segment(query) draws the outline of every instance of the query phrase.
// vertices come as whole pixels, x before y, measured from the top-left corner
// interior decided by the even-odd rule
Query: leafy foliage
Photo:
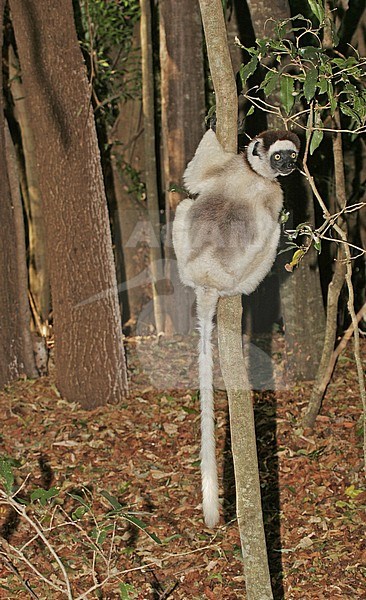
[[[140,93],[140,68],[138,56],[136,58],[134,69],[131,69],[132,39],[134,26],[139,21],[140,11],[138,0],[80,0],[80,13],[82,26],[79,32],[81,46],[87,59],[93,91],[93,96],[97,109],[101,109],[110,123],[114,121],[116,110],[116,104],[120,98],[127,98]],[[127,58],[130,62],[130,68],[126,68]]]
[[[14,483],[14,478],[11,461],[4,457],[0,457],[0,480],[3,485],[5,490],[7,494],[11,495]]]
[[[292,20],[286,20],[274,23],[275,34],[273,38],[268,37],[257,40],[256,47],[246,48],[250,56],[249,62],[241,68],[240,73],[244,87],[250,78],[259,68],[264,72],[261,84],[255,88],[250,89],[244,94],[251,103],[248,113],[252,110],[252,106],[276,112],[276,107],[271,107],[270,97],[275,91],[279,92],[281,107],[278,111],[285,123],[291,123],[306,129],[308,135],[312,136],[310,150],[311,154],[320,146],[328,118],[333,116],[338,108],[345,118],[347,130],[356,133],[364,132],[366,123],[366,91],[364,85],[366,59],[360,57],[357,51],[353,49],[353,55],[346,57],[334,50],[339,40],[332,21],[326,17],[322,3],[315,0],[309,0],[310,7],[319,24],[318,28],[313,26],[312,22],[301,15],[297,15],[296,20],[301,26],[295,27]],[[334,48],[324,48],[323,43],[325,32],[330,32]],[[307,123],[303,120],[307,114]]]
[[[255,108],[275,114],[287,127],[296,127],[305,131],[307,143],[306,155],[315,153],[322,142],[325,131],[334,131],[336,118],[342,117],[342,130],[354,136],[366,132],[366,117],[365,58],[361,58],[356,49],[350,48],[351,56],[346,56],[337,50],[340,40],[333,21],[325,12],[323,2],[316,0],[308,0],[308,8],[312,14],[312,20],[300,14],[293,18],[273,23],[274,36],[257,39],[255,47],[246,48],[237,42],[250,56],[248,63],[240,68],[240,73],[244,89],[243,94],[248,101],[247,116],[251,115]],[[289,271],[295,269],[312,245],[320,254],[322,238],[331,225],[329,218],[317,231],[309,224],[300,224],[295,231],[284,231],[288,239],[286,250],[295,250],[292,260],[284,267]],[[260,84],[250,88],[250,77],[256,73]],[[353,211],[357,205],[348,209]]]
[[[6,550],[9,561],[14,556],[27,563],[50,589],[55,589],[71,597],[72,584],[77,584],[64,568],[65,565],[71,573],[80,573],[80,577],[85,577],[86,573],[94,573],[94,583],[96,579],[96,573],[102,572],[105,581],[93,585],[91,580],[89,590],[85,592],[85,597],[97,590],[111,579],[121,576],[117,567],[119,551],[115,545],[121,541],[121,532],[125,533],[131,525],[142,531],[155,543],[162,544],[161,540],[153,533],[148,530],[147,524],[134,514],[127,511],[116,497],[104,489],[100,493],[101,498],[106,500],[113,510],[105,509],[102,513],[96,514],[95,506],[100,500],[86,488],[82,488],[80,493],[65,492],[55,486],[48,489],[36,488],[26,494],[26,499],[20,497],[20,493],[26,483],[16,490],[13,469],[15,461],[6,457],[0,457],[0,506],[11,508],[29,528],[29,539],[23,548],[19,550],[11,544],[6,544]],[[36,559],[37,551],[40,542],[45,550],[61,569],[60,577],[55,585],[54,564],[40,576]],[[118,584],[120,597],[126,599],[135,598],[137,593],[133,585],[122,583]],[[74,550],[74,555],[68,556],[63,550],[70,548]]]

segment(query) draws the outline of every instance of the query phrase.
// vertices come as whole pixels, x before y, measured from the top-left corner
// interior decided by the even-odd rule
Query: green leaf
[[[329,80],[325,77],[323,75],[318,81],[318,85],[320,94],[323,94],[327,92]]]
[[[291,250],[299,248],[298,247],[298,245],[294,243],[290,242],[286,242],[286,243],[288,246],[287,247],[282,249],[277,252],[277,255],[280,255],[286,252]]]
[[[314,247],[318,252],[320,255],[321,251],[321,239],[319,238],[314,238]]]
[[[209,575],[209,579],[212,580],[216,580],[220,582],[221,584],[223,581],[223,577],[221,573],[213,573]]]
[[[101,495],[110,503],[114,510],[118,512],[122,510],[123,510],[123,506],[119,503],[117,499],[106,491],[102,490],[104,491],[101,491]]]
[[[286,114],[289,114],[293,106],[295,98],[293,94],[294,90],[294,80],[290,76],[282,75],[280,79],[280,94],[281,102],[285,110]]]
[[[47,490],[40,488],[37,489],[32,492],[30,497],[32,502],[36,500],[40,501],[41,506],[46,506],[47,502],[54,497],[58,495],[59,491],[57,488],[53,487],[48,490]]]
[[[80,503],[81,505],[89,511],[91,507],[84,499],[84,498],[77,494],[69,493],[68,494],[69,496]]]
[[[331,108],[331,115],[333,116],[337,107],[337,101],[335,95],[333,86],[330,80],[327,83],[327,93]]]
[[[311,140],[310,145],[310,154],[312,155],[314,152],[320,145],[323,139],[323,131],[321,130],[316,130],[314,131],[313,131]]]
[[[332,61],[335,64],[342,70],[352,68],[358,65],[357,60],[355,57],[349,57],[347,58],[333,58]]]
[[[336,500],[335,506],[339,508],[348,508],[350,507],[349,503],[341,500],[337,501]]]
[[[304,94],[307,101],[310,102],[313,97],[314,97],[318,81],[318,72],[316,68],[312,65],[309,69],[306,74],[306,78],[304,84]]]
[[[330,19],[331,29],[332,37],[332,41],[335,48],[337,47],[340,41],[340,37],[339,37],[335,22],[334,23],[333,19]]]
[[[103,545],[104,542],[107,537],[108,533],[104,528],[99,534],[97,538],[96,543],[99,545]]]
[[[364,491],[363,489],[358,489],[352,484],[345,489],[345,494],[350,498],[354,499]]]
[[[279,77],[279,72],[269,71],[266,75],[262,84],[261,87],[264,91],[265,95],[268,96],[273,92],[276,87],[278,83]]]
[[[88,509],[83,506],[79,506],[71,515],[71,517],[73,521],[76,521],[82,518],[88,511]]]
[[[123,600],[131,600],[137,597],[138,593],[133,585],[126,583],[120,583],[119,585],[119,589],[120,599]]]
[[[246,64],[244,65],[242,64],[240,68],[240,75],[242,82],[243,86],[244,86],[248,78],[254,73],[256,69],[258,64],[258,60],[257,56],[253,56],[250,61]]]
[[[340,108],[341,112],[347,116],[351,117],[354,120],[359,124],[361,124],[361,121],[358,114],[347,105],[343,103],[340,103]]]
[[[254,112],[254,106],[252,105],[249,109],[247,113],[246,112],[246,116],[249,116],[253,114]]]
[[[291,263],[292,266],[296,266],[298,264],[305,254],[305,251],[302,249],[298,249],[294,254],[292,258]]]
[[[133,524],[141,530],[145,532],[152,540],[159,544],[163,543],[161,541],[155,534],[148,531],[147,526],[144,522],[132,515],[128,513],[124,513],[123,516],[127,521]]]
[[[197,409],[185,406],[182,406],[182,409],[185,413],[190,414],[199,414],[199,411]]]
[[[319,52],[317,48],[313,46],[306,46],[304,47],[299,49],[299,52],[305,60],[310,60],[316,62],[318,62],[319,58]]]
[[[290,214],[289,212],[284,209],[283,208],[280,214],[280,223],[283,224],[287,222],[289,218]]]
[[[14,477],[11,465],[11,461],[5,458],[0,458],[0,478],[2,479],[5,490],[8,495],[12,494],[14,482]]]
[[[312,12],[317,18],[320,24],[321,23],[323,22],[325,16],[325,12],[324,7],[321,3],[316,0],[308,0],[308,3]]]

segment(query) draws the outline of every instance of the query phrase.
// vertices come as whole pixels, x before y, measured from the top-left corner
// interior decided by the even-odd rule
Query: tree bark
[[[26,185],[26,193],[23,198],[28,220],[29,256],[29,287],[35,302],[36,307],[42,323],[48,322],[51,307],[50,286],[46,249],[44,214],[37,173],[36,158],[32,128],[29,119],[18,60],[11,44],[9,50],[9,72],[10,88],[14,104],[14,115],[20,128],[22,149],[24,158]]]
[[[248,600],[269,600],[273,598],[271,586],[263,522],[252,398],[243,356],[241,319],[242,309],[240,296],[220,298],[217,317],[218,325],[220,363],[229,401],[230,423],[237,501],[237,514],[244,565],[247,596]],[[225,23],[220,0],[200,0],[200,5],[207,47],[210,70],[216,95],[217,135],[223,147],[228,150],[237,152],[237,102],[236,87],[227,43]]]
[[[273,0],[269,3],[268,0],[246,0],[250,11],[253,28],[258,38],[268,37],[272,31],[273,27],[273,20],[282,20],[290,18],[291,14],[288,0]]]
[[[307,409],[302,421],[302,425],[313,429],[316,418],[319,413],[324,395],[329,381],[328,371],[334,349],[336,339],[338,304],[340,293],[344,284],[346,270],[345,265],[341,260],[345,257],[338,251],[335,268],[332,280],[328,287],[326,317],[326,324],[323,344],[323,348],[317,374],[312,391]]]
[[[28,297],[28,273],[26,257],[25,232],[23,212],[23,205],[21,200],[16,160],[15,150],[9,129],[6,122],[5,127],[5,143],[7,167],[11,198],[12,202],[17,264],[18,286],[18,309],[19,331],[22,343],[22,353],[24,365],[24,370],[27,377],[34,378],[38,378],[38,372],[36,366],[31,333],[30,329],[31,315]]]
[[[0,95],[0,220],[2,231],[0,238],[0,278],[1,282],[0,291],[0,388],[20,375],[24,369],[22,354],[22,342],[21,329],[19,325],[19,286],[17,258],[16,237],[13,213],[5,154],[5,139],[3,93]],[[3,18],[5,2],[0,0],[0,47],[2,47],[3,39]],[[2,73],[0,70],[0,89],[3,89]]]
[[[115,271],[108,214],[95,127],[86,72],[76,34],[71,0],[60,3],[55,0],[11,0],[10,7],[19,55],[27,104],[32,122],[39,183],[44,205],[46,232],[54,313],[55,357],[57,385],[62,395],[70,401],[76,401],[89,408],[120,400],[127,393],[127,385]]]
[[[139,191],[134,188],[136,184],[135,176],[141,179],[144,169],[144,145],[142,99],[140,93],[133,97],[121,100],[118,106],[119,113],[115,123],[109,135],[109,141],[111,145],[111,162],[117,210],[117,218],[122,247],[115,250],[118,256],[117,264],[122,262],[124,266],[124,279],[120,296],[123,302],[128,298],[128,324],[133,332],[140,313],[144,304],[144,291],[141,285],[136,285],[132,283],[142,270],[144,261],[139,254],[141,250],[139,243],[135,238],[136,231],[144,235],[142,231],[144,224],[148,218],[146,209],[139,197]],[[127,58],[124,62],[123,68],[129,73],[136,71],[136,59],[140,54],[140,23],[137,23],[134,30],[132,48]],[[116,60],[118,60],[118,49],[116,49]],[[126,321],[127,310],[123,310]]]
[[[165,324],[164,303],[164,295],[159,292],[159,284],[163,279],[162,256],[160,225],[160,217],[157,178],[155,134],[155,110],[154,89],[152,35],[151,9],[150,0],[140,0],[141,12],[141,28],[140,32],[141,42],[142,66],[143,105],[144,127],[145,157],[144,164],[148,214],[155,240],[150,240],[150,269],[152,277],[153,302],[156,332],[158,334],[163,333]]]
[[[283,254],[277,258],[277,267],[279,272],[281,307],[285,328],[285,337],[287,353],[287,367],[290,380],[299,381],[315,380],[322,352],[325,328],[325,316],[318,263],[318,253],[312,248],[306,255],[297,269],[292,273],[287,273],[284,268],[284,264],[288,261],[288,253]],[[286,196],[289,202],[290,218],[285,227],[294,230],[299,223],[306,222],[315,223],[315,216],[313,195],[308,184],[294,174],[292,181],[288,183]]]
[[[186,166],[193,156],[204,131],[205,98],[202,41],[202,28],[197,0],[161,0],[159,7],[161,86],[161,96],[164,188],[166,213],[166,226],[165,253],[166,263],[165,274],[174,289],[174,293],[166,296],[167,332],[186,333],[193,329],[194,323],[192,307],[194,303],[194,292],[181,284],[177,273],[177,267],[172,244],[171,229],[176,207],[184,195],[179,191],[170,191],[173,185],[181,187],[183,174]]]
[[[334,273],[331,282],[328,287],[326,324],[322,354],[315,382],[312,391],[307,410],[302,420],[302,424],[307,427],[313,428],[329,381],[328,372],[332,361],[332,357],[336,340],[337,325],[338,303],[339,298],[346,276],[347,267],[344,261],[345,257],[344,250],[341,245],[338,249]],[[335,185],[335,194],[337,210],[346,206],[347,201],[343,158],[342,141],[341,132],[336,132],[332,138],[333,146]],[[335,127],[340,128],[339,115],[336,111],[336,122]],[[342,230],[346,232],[347,228],[346,222],[344,220],[341,226]]]

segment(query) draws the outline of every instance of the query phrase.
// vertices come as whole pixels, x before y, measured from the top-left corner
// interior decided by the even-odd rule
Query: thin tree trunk
[[[363,438],[364,466],[366,470],[366,398],[365,379],[361,357],[357,315],[355,314],[354,299],[354,293],[352,281],[352,262],[350,249],[348,245],[347,234],[347,226],[344,221],[341,225],[334,223],[333,226],[339,237],[342,242],[343,255],[345,258],[345,280],[347,284],[348,292],[348,301],[347,305],[353,326],[354,334],[354,352],[361,398],[363,406]],[[338,110],[334,114],[335,124],[335,128],[338,130],[333,137],[333,147],[336,195],[340,208],[345,207],[347,200],[343,156],[340,115]],[[313,427],[317,413],[320,408],[326,386],[323,382],[323,388],[319,384],[312,394],[307,412],[304,417],[303,424],[308,426]],[[323,372],[321,369],[322,365],[320,365],[318,376],[319,380],[325,382],[332,364],[332,355],[328,356],[324,359]],[[314,190],[317,191],[311,178],[305,160],[304,165],[307,176]],[[323,209],[325,216],[329,218],[330,216],[322,200],[318,194],[318,198]],[[334,331],[337,323],[333,323]],[[307,149],[309,144],[308,139]]]
[[[271,586],[263,522],[253,407],[249,383],[243,356],[241,319],[242,313],[241,296],[220,298],[217,317],[221,368],[228,395],[233,459],[236,485],[237,504],[237,514],[244,564],[247,596],[248,600],[269,600],[273,598]],[[237,99],[235,82],[227,43],[226,30],[221,0],[199,0],[206,40],[210,69],[216,96],[217,128],[218,137],[225,150],[237,151]]]
[[[339,356],[343,352],[354,333],[354,326],[353,321],[344,334],[340,342],[332,353],[331,359],[326,369],[324,369],[324,376],[319,388],[320,394],[322,398],[329,383]],[[315,421],[317,415],[319,414],[320,406],[317,402],[314,402],[314,407],[313,412],[309,411],[307,415],[310,428]],[[358,324],[364,315],[366,310],[366,305],[365,303],[358,312],[356,316]],[[306,420],[303,425],[307,426]]]
[[[151,22],[151,9],[150,0],[140,0],[141,12],[141,31],[142,77],[144,128],[145,152],[145,177],[148,213],[155,239],[150,241],[150,268],[152,277],[153,301],[156,331],[157,335],[164,332],[164,297],[159,291],[159,283],[163,280],[162,257],[160,226],[160,219],[156,162],[155,129],[155,114],[152,41]]]
[[[15,232],[16,253],[19,297],[18,308],[18,318],[23,351],[24,370],[27,377],[34,378],[38,378],[38,372],[36,366],[31,333],[30,329],[31,315],[28,298],[28,272],[26,258],[25,233],[23,211],[23,207],[20,195],[19,182],[17,171],[15,150],[9,129],[6,122],[5,127],[5,142],[7,166],[10,190],[12,202]]]
[[[339,297],[345,280],[345,264],[341,261],[344,257],[342,251],[338,252],[333,277],[331,282],[328,287],[325,334],[323,344],[323,348],[317,375],[313,387],[306,413],[302,420],[303,426],[313,428],[315,423],[316,418],[319,413],[324,395],[329,381],[328,373],[329,367],[333,353],[336,339],[338,304]]]
[[[302,420],[302,424],[307,427],[313,428],[315,423],[316,418],[319,413],[328,382],[328,373],[332,359],[336,339],[337,325],[338,303],[341,290],[345,281],[346,271],[346,265],[344,261],[345,256],[344,249],[340,246],[337,253],[335,268],[332,280],[328,288],[327,304],[326,325],[322,354],[316,378],[312,391],[307,410]],[[346,206],[346,193],[344,172],[343,157],[341,133],[335,133],[333,137],[333,150],[335,174],[335,189],[336,205],[338,209]],[[342,224],[342,229],[347,230],[345,220]]]
[[[22,356],[22,339],[19,324],[19,295],[17,269],[17,258],[16,239],[13,214],[13,210],[10,193],[5,153],[4,109],[3,102],[3,95],[1,92],[0,97],[0,221],[2,229],[0,239],[0,368],[0,388],[20,375],[24,368]],[[3,18],[5,4],[4,0],[0,0],[0,47],[2,47],[3,37]],[[2,73],[0,70],[0,89],[3,89]]]
[[[109,142],[111,146],[111,162],[117,210],[117,218],[121,243],[121,248],[116,248],[117,264],[123,264],[125,280],[120,291],[120,301],[128,300],[128,311],[124,311],[125,322],[128,312],[130,329],[134,332],[135,325],[144,303],[144,291],[142,286],[131,284],[143,267],[143,262],[139,256],[140,249],[139,244],[135,237],[136,230],[142,228],[147,218],[145,207],[139,200],[138,193],[134,188],[136,182],[130,172],[139,178],[144,169],[144,147],[142,101],[141,94],[136,92],[136,96],[121,100],[118,105],[119,114],[109,136]],[[132,47],[129,54],[123,64],[123,68],[130,74],[136,71],[136,59],[140,52],[140,24],[137,22],[134,29]],[[118,61],[118,47],[115,52]]]
[[[72,1],[40,0],[11,0],[10,7],[20,61],[29,116],[32,123],[39,182],[44,208],[52,291],[54,319],[56,379],[61,394],[70,401],[77,401],[87,408],[119,401],[127,392],[127,385],[117,287],[108,212],[87,75],[76,34]]]
[[[50,287],[49,274],[46,253],[46,247],[44,215],[37,174],[36,157],[32,129],[30,125],[18,61],[12,45],[9,45],[9,73],[10,87],[14,104],[14,114],[20,128],[24,160],[27,191],[24,198],[28,221],[29,251],[29,286],[36,305],[37,311],[43,323],[48,320],[51,307]]]

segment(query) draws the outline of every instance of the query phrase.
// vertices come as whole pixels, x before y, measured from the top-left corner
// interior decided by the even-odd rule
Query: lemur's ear
[[[260,156],[258,151],[258,147],[260,144],[260,143],[258,140],[254,145],[252,152],[252,155],[255,156]]]

